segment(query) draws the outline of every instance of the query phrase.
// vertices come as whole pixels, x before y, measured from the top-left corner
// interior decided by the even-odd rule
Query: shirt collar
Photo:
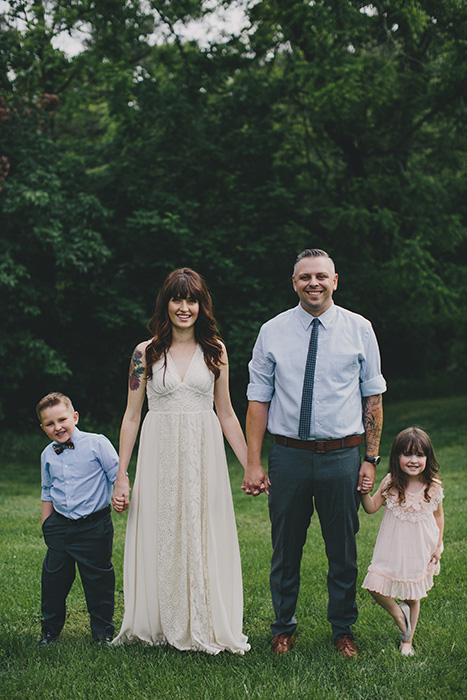
[[[82,433],[76,425],[75,428],[71,436],[71,438],[74,443],[79,441],[81,439],[82,435]]]
[[[323,313],[317,317],[313,316],[303,309],[300,302],[296,308],[297,310],[297,315],[299,319],[305,330],[309,328],[314,318],[319,318],[320,322],[326,329],[331,325],[336,313],[336,308],[333,301],[330,307]]]

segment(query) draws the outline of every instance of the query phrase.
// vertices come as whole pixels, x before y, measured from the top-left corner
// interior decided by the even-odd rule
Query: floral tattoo
[[[131,359],[129,373],[129,386],[130,390],[135,390],[139,389],[141,382],[141,377],[144,372],[144,367],[141,359],[143,355],[141,351],[135,350]]]

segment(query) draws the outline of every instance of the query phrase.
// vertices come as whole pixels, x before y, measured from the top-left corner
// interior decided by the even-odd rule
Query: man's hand
[[[363,493],[370,493],[373,489],[375,480],[376,468],[373,464],[364,461],[361,466],[360,470],[357,490]]]
[[[245,492],[248,495],[256,496],[264,492],[264,493],[269,494],[269,486],[271,485],[268,477],[261,464],[262,463],[255,465],[247,465],[244,476],[243,482],[241,487]]]

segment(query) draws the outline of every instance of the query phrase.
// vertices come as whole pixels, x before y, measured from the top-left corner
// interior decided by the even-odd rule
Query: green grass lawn
[[[0,697],[6,700],[87,700],[109,698],[116,700],[186,700],[281,699],[291,698],[321,700],[344,699],[425,699],[442,700],[467,697],[467,653],[466,592],[467,554],[465,521],[467,441],[465,426],[467,396],[386,404],[382,449],[383,463],[378,469],[378,480],[384,476],[390,444],[399,429],[415,424],[430,432],[441,467],[445,493],[445,550],[441,562],[441,572],[427,598],[423,600],[415,640],[416,656],[408,659],[398,654],[398,633],[394,622],[360,586],[370,560],[382,513],[370,516],[361,511],[358,539],[360,572],[358,596],[359,618],[354,630],[361,657],[349,661],[340,657],[334,648],[326,615],[326,561],[318,520],[313,516],[302,565],[302,582],[297,614],[299,625],[295,649],[284,659],[270,656],[270,627],[272,612],[268,583],[271,548],[266,498],[248,499],[240,489],[242,469],[232,461],[231,474],[243,566],[245,609],[244,629],[253,649],[243,657],[224,653],[216,656],[134,644],[116,648],[103,648],[92,645],[84,597],[79,579],[75,582],[68,600],[68,620],[59,641],[50,648],[39,650],[37,643],[40,636],[40,575],[45,549],[40,530],[40,487],[39,452],[44,443],[38,435],[37,450],[27,456],[3,456],[0,478],[0,507],[1,529],[0,552]],[[114,514],[115,538],[113,559],[117,577],[115,622],[118,630],[123,614],[122,566],[126,517]]]

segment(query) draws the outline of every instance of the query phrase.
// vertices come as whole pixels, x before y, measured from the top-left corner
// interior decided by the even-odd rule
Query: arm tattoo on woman
[[[144,367],[141,359],[143,355],[141,351],[135,350],[132,357],[130,362],[129,377],[129,386],[130,390],[137,390],[140,386],[141,380],[141,376],[144,372]]]
[[[377,455],[378,453],[383,421],[382,398],[381,394],[372,396],[363,397],[362,401],[363,407],[363,422],[365,434],[366,452],[370,455]]]

